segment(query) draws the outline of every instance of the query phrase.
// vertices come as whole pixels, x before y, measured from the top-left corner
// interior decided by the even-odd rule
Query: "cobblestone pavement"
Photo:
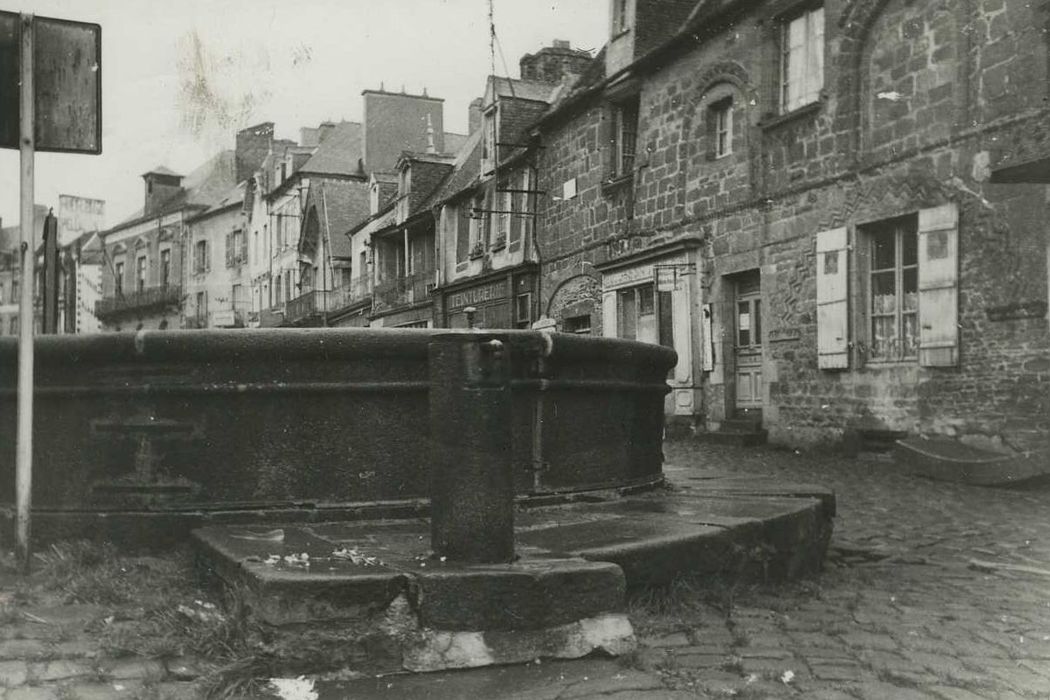
[[[755,448],[736,448],[681,441],[666,445],[668,475],[681,489],[702,489],[702,481],[690,478],[718,474],[753,475],[788,482],[818,483],[836,489],[838,514],[826,568],[820,576],[802,582],[774,585],[688,584],[634,602],[631,610],[641,642],[640,651],[626,659],[552,663],[369,681],[316,683],[322,698],[530,698],[735,698],[893,699],[1050,698],[1050,488],[1028,491],[983,488],[927,481],[898,473],[891,463]],[[99,628],[138,615],[136,607],[37,602],[0,606],[0,699],[194,698],[201,662],[191,658],[157,660],[143,656],[116,657],[99,645]],[[10,578],[0,577],[0,597],[11,594]]]
[[[672,688],[694,690],[711,696],[837,698],[940,698],[951,700],[978,698],[1050,698],[1050,489],[1025,491],[985,488],[930,481],[901,474],[892,463],[780,451],[704,445],[682,441],[665,446],[669,475],[677,481],[702,472],[765,475],[774,480],[815,482],[835,489],[838,509],[827,567],[821,577],[796,584],[737,591],[730,605],[728,590],[721,604],[709,594],[694,620],[652,620],[644,640],[643,663]]]

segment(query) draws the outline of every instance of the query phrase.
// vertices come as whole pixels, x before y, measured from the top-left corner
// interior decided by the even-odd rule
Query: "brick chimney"
[[[144,215],[148,216],[160,211],[166,203],[182,191],[182,182],[183,176],[178,174],[163,166],[161,166],[142,175],[145,186]]]
[[[260,124],[243,129],[236,134],[235,158],[235,170],[237,183],[250,179],[259,168],[270,151],[273,142],[274,128],[273,122],[265,122]]]
[[[468,134],[472,134],[476,131],[481,128],[483,112],[483,98],[479,97],[470,102],[468,110]]]
[[[363,134],[363,157],[365,169],[369,171],[393,171],[402,151],[424,152],[428,146],[427,136],[428,120],[433,131],[434,148],[439,154],[444,152],[443,99],[426,96],[388,92],[381,90],[363,90],[364,105]]]
[[[527,54],[521,58],[519,63],[521,79],[556,84],[568,77],[582,74],[592,59],[588,52],[576,49],[572,49],[569,41],[555,39],[551,46],[542,48],[536,54]]]

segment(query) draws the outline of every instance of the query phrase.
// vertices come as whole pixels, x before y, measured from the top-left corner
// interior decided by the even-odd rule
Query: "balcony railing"
[[[165,285],[145,288],[141,290],[123,292],[122,294],[110,297],[105,297],[97,301],[95,307],[95,315],[100,318],[134,310],[141,310],[153,307],[161,307],[169,305],[177,305],[181,302],[182,294],[182,288],[178,285]]]
[[[376,283],[374,293],[377,308],[394,308],[428,300],[435,286],[435,270],[430,270]]]
[[[357,298],[353,293],[353,285],[329,290],[314,290],[301,295],[286,303],[284,322],[289,325],[316,315],[333,312],[349,305]]]

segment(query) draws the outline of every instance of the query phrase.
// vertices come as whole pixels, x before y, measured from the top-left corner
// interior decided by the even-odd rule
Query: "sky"
[[[278,138],[298,139],[299,128],[328,120],[360,120],[363,89],[404,90],[444,98],[445,131],[466,133],[468,103],[483,92],[485,77],[491,73],[487,0],[120,0],[4,0],[2,9],[101,24],[102,28],[103,153],[99,156],[45,153],[36,154],[36,202],[57,207],[59,193],[106,200],[106,226],[118,224],[143,204],[142,173],[162,164],[185,175],[220,150],[231,147],[238,128],[273,120]],[[496,74],[518,76],[518,59],[558,39],[570,40],[573,47],[598,52],[607,37],[608,3],[604,0],[493,0],[493,15],[499,40],[495,60]],[[0,218],[7,227],[19,219],[19,151],[0,149]]]

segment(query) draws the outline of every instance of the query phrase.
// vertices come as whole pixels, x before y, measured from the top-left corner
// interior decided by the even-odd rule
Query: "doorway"
[[[760,421],[763,402],[762,351],[762,309],[760,275],[758,269],[737,275],[734,281],[735,300],[734,305],[735,341],[734,345],[735,361],[735,418],[753,418]]]

